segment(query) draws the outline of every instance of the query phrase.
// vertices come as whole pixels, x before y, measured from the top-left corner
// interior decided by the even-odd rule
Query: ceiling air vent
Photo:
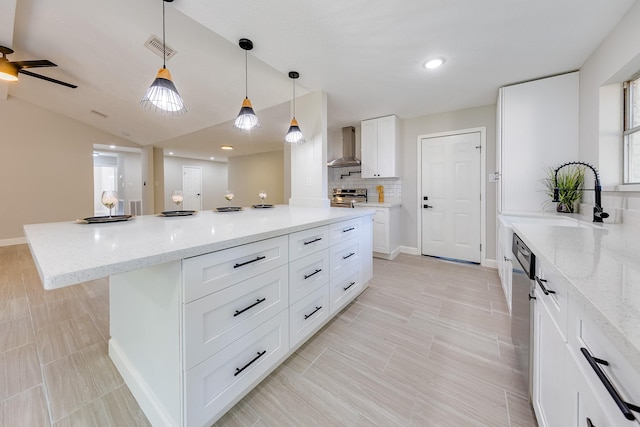
[[[144,43],[144,46],[157,55],[163,58],[163,52],[166,52],[165,61],[171,58],[178,52],[165,44],[164,51],[163,46],[162,39],[152,34],[149,39]]]

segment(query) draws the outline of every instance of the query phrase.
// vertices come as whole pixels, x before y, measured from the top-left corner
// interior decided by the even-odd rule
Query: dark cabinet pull
[[[593,357],[586,348],[581,348],[581,351],[596,374],[614,401],[625,417],[629,420],[634,420],[636,419],[634,415],[631,411],[640,412],[640,407],[623,401],[616,389],[598,365],[598,364],[609,365],[607,361]]]
[[[234,316],[235,317],[246,311],[263,302],[267,299],[265,298],[261,298],[263,299],[257,299],[256,302],[241,310],[236,310]]]
[[[344,291],[346,291],[356,283],[355,280],[354,282],[350,282],[350,284],[348,286],[343,288]]]
[[[303,245],[306,245],[314,243],[323,239],[321,237],[317,237],[319,238],[316,238],[310,241],[304,242],[303,241]]]
[[[546,282],[546,280],[541,279],[536,276],[535,279],[537,283],[540,287],[545,295],[553,294],[557,293],[556,292],[550,289],[548,289],[544,286],[543,282]]]
[[[351,231],[355,229],[355,227],[350,227],[352,228],[344,229],[342,231],[343,233]]]
[[[241,372],[247,368],[265,354],[266,354],[266,350],[265,350],[261,352],[257,352],[257,356],[244,366],[241,368],[236,368],[236,373],[235,371],[234,376],[236,376],[241,373]]]
[[[592,422],[590,418],[586,417],[587,427],[595,427],[595,426]]]
[[[266,258],[266,256],[259,256],[254,259],[243,263],[236,263],[234,266],[234,268],[238,268],[255,262],[262,260]]]
[[[349,258],[354,255],[355,255],[355,253],[351,253],[347,255],[342,257],[344,261],[345,260]]]
[[[304,316],[304,318],[305,320],[312,316],[318,311],[323,308],[321,307],[323,306],[316,306],[315,310],[309,314]]]
[[[322,269],[316,269],[314,272],[308,275],[304,275],[304,278],[305,280],[309,278],[322,271]]]

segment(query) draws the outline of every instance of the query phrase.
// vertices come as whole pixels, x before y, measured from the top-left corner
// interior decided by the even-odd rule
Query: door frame
[[[422,156],[422,140],[428,138],[433,138],[451,136],[473,133],[480,133],[480,180],[481,184],[480,217],[480,242],[481,246],[480,261],[480,265],[487,267],[494,266],[487,263],[486,252],[486,182],[484,178],[486,175],[486,127],[477,127],[436,133],[425,134],[417,136],[417,193],[416,197],[418,198],[416,220],[417,218],[417,243],[418,255],[422,255]]]

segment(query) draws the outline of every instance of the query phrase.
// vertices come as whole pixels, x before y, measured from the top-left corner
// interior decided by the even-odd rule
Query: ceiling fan
[[[72,84],[41,75],[25,70],[25,68],[46,67],[56,67],[57,65],[48,60],[11,61],[8,60],[6,56],[11,54],[14,52],[11,48],[0,46],[0,53],[2,54],[2,58],[0,58],[0,80],[11,81],[18,81],[18,73],[20,73],[71,88],[77,88],[77,85]]]

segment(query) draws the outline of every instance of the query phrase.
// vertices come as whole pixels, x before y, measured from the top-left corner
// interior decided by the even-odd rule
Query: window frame
[[[623,155],[623,184],[640,184],[640,179],[636,181],[631,181],[631,160],[629,157],[630,136],[637,133],[640,135],[640,124],[632,128],[634,109],[634,100],[632,86],[633,82],[640,79],[640,71],[639,71],[623,83],[623,125],[622,129]]]

